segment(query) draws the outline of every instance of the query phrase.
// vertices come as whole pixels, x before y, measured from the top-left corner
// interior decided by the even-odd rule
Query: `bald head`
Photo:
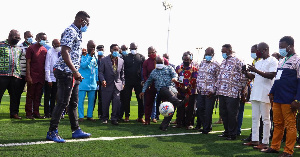
[[[12,46],[16,45],[20,40],[21,38],[20,39],[20,35],[19,31],[18,31],[14,29],[10,31],[8,38],[8,43]]]
[[[169,55],[166,53],[164,53],[163,56],[165,58],[168,60],[169,60]]]
[[[268,44],[267,44],[263,42],[262,42],[258,44],[257,49],[258,53],[260,53],[263,59],[264,58],[265,59],[269,57],[269,48]]]
[[[130,44],[130,48],[128,49],[132,50],[136,50],[137,48],[137,44],[133,42]]]
[[[156,64],[164,64],[164,61],[163,57],[159,56],[156,56]]]
[[[95,51],[96,44],[95,43],[93,40],[89,40],[87,44],[87,50],[89,54],[90,54],[90,53]]]
[[[55,48],[60,47],[60,43],[59,39],[54,39],[52,42],[52,46]]]
[[[125,45],[122,45],[121,48],[122,51],[127,51],[128,49],[129,48]]]

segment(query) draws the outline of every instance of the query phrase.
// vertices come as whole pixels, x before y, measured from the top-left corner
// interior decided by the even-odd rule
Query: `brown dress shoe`
[[[87,120],[91,121],[95,121],[95,119],[91,118],[87,118]]]
[[[269,148],[269,145],[268,144],[264,144],[262,143],[258,145],[253,147],[255,149],[260,149],[260,150]]]
[[[276,150],[271,148],[272,147],[270,147],[266,149],[262,149],[261,152],[268,153],[278,153],[280,152]]]
[[[146,125],[150,125],[150,120],[145,120],[145,123],[142,124]]]
[[[145,120],[143,118],[139,118],[135,120],[138,122],[145,123]]]
[[[14,114],[16,115],[10,115],[10,118],[17,119],[21,119],[23,118],[17,115],[19,114]]]
[[[129,117],[125,117],[124,122],[129,122]]]
[[[259,141],[251,141],[247,143],[243,143],[243,145],[248,146],[258,146],[260,144]]]
[[[79,118],[78,121],[79,122],[83,122],[85,120],[83,118]]]
[[[152,120],[153,123],[157,123],[157,120],[156,119],[152,119]]]

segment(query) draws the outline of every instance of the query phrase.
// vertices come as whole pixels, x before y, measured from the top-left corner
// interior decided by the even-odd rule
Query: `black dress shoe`
[[[241,141],[246,141],[250,142],[252,138],[251,137],[251,136],[248,137],[244,139],[241,139]]]
[[[202,131],[202,134],[208,134],[210,132],[206,131]]]
[[[164,127],[160,126],[159,129],[163,131],[167,131],[167,127]]]
[[[236,138],[236,136],[230,136],[226,137],[226,140],[235,140]]]
[[[112,120],[111,123],[111,124],[115,125],[119,125],[119,124],[116,120]]]
[[[45,117],[43,116],[37,115],[33,115],[34,118],[41,119],[45,119]]]

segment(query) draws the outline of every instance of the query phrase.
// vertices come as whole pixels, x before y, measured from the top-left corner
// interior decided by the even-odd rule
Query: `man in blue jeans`
[[[83,78],[78,71],[80,65],[80,61],[81,51],[80,47],[82,39],[82,32],[86,31],[89,24],[89,20],[90,16],[84,11],[79,11],[76,15],[73,24],[64,30],[61,36],[61,55],[58,60],[54,67],[54,74],[57,80],[57,104],[54,109],[50,123],[49,132],[48,130],[46,139],[56,142],[61,143],[67,142],[59,136],[58,131],[58,125],[62,114],[67,105],[69,105],[68,111],[72,132],[72,138],[87,138],[91,136],[91,134],[83,132],[80,128],[78,122],[77,110],[78,100],[78,87],[79,83]]]

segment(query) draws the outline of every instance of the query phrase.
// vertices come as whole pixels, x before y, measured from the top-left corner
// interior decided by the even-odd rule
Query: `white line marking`
[[[151,135],[136,136],[132,136],[116,137],[100,137],[96,138],[78,139],[66,140],[66,142],[78,142],[95,141],[99,141],[103,140],[106,141],[110,141],[120,139],[129,139],[140,138],[157,137],[162,137],[175,136],[192,135],[197,134],[201,134],[201,132],[195,132],[191,133],[187,133],[169,134]],[[20,143],[16,143],[0,144],[0,147],[8,147],[19,146],[34,145],[38,145],[45,144],[56,143],[52,141],[39,141],[37,142],[32,142]],[[208,134],[213,134],[222,132],[224,131],[213,131]],[[249,130],[252,128],[247,128],[245,129],[241,129],[244,130]]]

